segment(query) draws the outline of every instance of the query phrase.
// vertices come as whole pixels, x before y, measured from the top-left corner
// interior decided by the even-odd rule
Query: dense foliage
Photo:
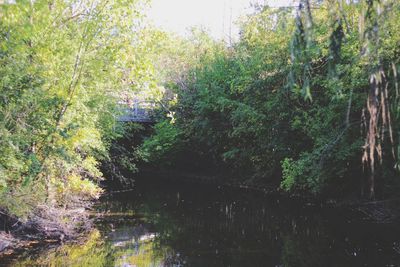
[[[30,1],[0,3],[0,207],[17,216],[23,216],[42,204],[58,207],[71,205],[77,201],[98,197],[102,190],[97,186],[103,175],[99,167],[100,163],[116,177],[125,179],[115,166],[123,166],[129,173],[137,170],[136,162],[142,158],[153,166],[209,173],[223,173],[229,180],[257,184],[270,184],[292,193],[305,192],[313,194],[359,192],[373,198],[376,190],[382,196],[398,190],[400,114],[398,76],[400,36],[398,28],[400,21],[400,6],[398,1],[301,1],[298,7],[274,8],[261,6],[241,21],[240,40],[232,45],[214,41],[203,31],[194,28],[190,37],[183,39],[148,27],[141,14],[145,2],[128,0],[106,1],[78,0]],[[127,124],[123,127],[116,123],[118,100],[132,97],[132,92],[145,98],[150,97],[159,104],[158,116],[167,114],[153,127],[153,133],[138,150],[138,144],[149,131],[149,127]],[[112,143],[118,136],[124,141]]]
[[[215,167],[229,172],[230,178],[252,183],[274,184],[289,192],[307,192],[312,194],[358,192],[368,190],[368,197],[374,197],[375,189],[383,195],[397,190],[396,171],[399,142],[399,113],[398,74],[400,38],[398,27],[400,20],[400,4],[396,1],[362,1],[358,2],[328,1],[321,2],[301,1],[298,8],[275,8],[262,7],[242,21],[240,41],[231,47],[225,47],[218,43],[206,43],[207,49],[197,51],[198,59],[190,69],[183,70],[181,76],[171,75],[167,85],[177,96],[169,106],[173,119],[169,118],[157,124],[155,134],[145,142],[142,148],[148,156],[148,160],[158,164],[167,162],[171,165],[203,169]]]
[[[135,90],[148,82],[151,67],[143,53],[143,43],[147,42],[140,23],[143,4],[138,1],[123,0],[113,1],[19,1],[13,4],[0,4],[0,206],[9,212],[18,215],[25,215],[39,204],[71,206],[75,200],[97,197],[101,191],[97,184],[102,175],[99,169],[99,160],[107,159],[107,151],[112,139],[121,134],[115,122],[115,118],[118,114],[116,105],[123,90]]]

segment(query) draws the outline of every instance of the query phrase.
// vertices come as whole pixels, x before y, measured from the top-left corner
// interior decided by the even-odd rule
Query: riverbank
[[[181,182],[197,184],[208,184],[212,185],[230,187],[243,189],[248,190],[253,190],[266,193],[272,195],[284,195],[279,189],[279,184],[260,184],[248,182],[241,182],[238,180],[232,180],[230,176],[229,177],[219,174],[205,174],[189,172],[173,171],[154,170],[146,169],[141,169],[139,174],[140,178],[138,179],[152,179],[153,177],[157,177],[157,179],[164,179],[173,182]]]
[[[89,217],[88,210],[93,203],[86,202],[79,207],[75,205],[73,208],[61,207],[54,207],[43,205],[37,207],[27,218],[23,219],[13,216],[4,211],[0,212],[0,218],[3,228],[0,232],[0,262],[11,255],[20,253],[25,250],[42,245],[49,244],[59,244],[66,242],[75,241],[86,234],[92,227],[92,221]]]
[[[352,213],[356,214],[360,221],[367,221],[375,223],[391,223],[400,221],[400,198],[396,197],[372,201],[355,197],[354,196],[341,199],[335,198],[318,198],[307,195],[295,194],[289,194],[281,190],[278,184],[263,184],[232,182],[231,178],[218,175],[197,174],[174,171],[155,171],[146,169],[141,171],[139,180],[158,178],[155,180],[163,180],[174,183],[204,184],[227,187],[245,190],[250,192],[258,192],[269,196],[290,201],[299,202],[303,203],[308,206],[316,206],[337,209],[347,210],[347,213]]]

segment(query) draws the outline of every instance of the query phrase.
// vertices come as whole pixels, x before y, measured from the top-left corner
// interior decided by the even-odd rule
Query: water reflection
[[[79,245],[66,245],[59,247],[56,249],[50,249],[42,253],[37,257],[34,255],[23,258],[13,264],[16,266],[107,266],[107,260],[109,259],[107,245],[102,240],[101,235],[98,230],[93,230],[88,236],[86,241]]]
[[[146,267],[161,266],[179,266],[179,264],[170,264],[174,256],[171,250],[165,247],[162,248],[154,246],[155,234],[148,233],[141,235],[137,238],[133,236],[129,239],[125,231],[115,232],[109,238],[102,236],[97,229],[91,232],[81,244],[70,244],[51,249],[50,248],[37,255],[33,255],[22,258],[12,264],[14,266],[107,266],[115,266],[119,267],[142,266]]]
[[[216,188],[211,186],[182,186],[163,184],[146,184],[137,186],[136,191],[104,198],[97,208],[98,212],[96,228],[82,245],[68,245],[43,251],[34,255],[26,256],[14,263],[18,266],[191,266],[385,266],[396,266],[400,261],[399,246],[400,234],[397,225],[375,225],[357,220],[352,223],[353,217],[342,210],[333,211],[314,207],[305,207],[300,203],[269,199],[260,194],[231,189]]]

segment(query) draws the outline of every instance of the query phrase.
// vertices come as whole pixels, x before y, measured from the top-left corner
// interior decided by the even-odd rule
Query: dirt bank
[[[0,232],[0,261],[5,257],[9,257],[10,255],[25,249],[28,249],[39,244],[48,243],[59,243],[77,239],[92,228],[92,222],[89,218],[88,207],[87,203],[78,208],[55,207],[51,207],[43,205],[36,208],[28,218],[24,219],[18,218],[9,214],[4,210],[0,212],[0,220],[2,224],[2,228]]]

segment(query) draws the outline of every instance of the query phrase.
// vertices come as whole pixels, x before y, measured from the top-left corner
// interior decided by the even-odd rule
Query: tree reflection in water
[[[96,222],[96,228],[82,245],[67,245],[43,251],[38,254],[23,257],[17,262],[17,266],[176,266],[354,266],[395,266],[400,260],[399,254],[392,248],[400,239],[399,231],[397,226],[363,223],[358,220],[351,224],[353,217],[342,210],[330,210],[313,207],[304,207],[302,203],[268,198],[261,194],[231,189],[216,188],[212,186],[180,186],[163,184],[159,186],[151,185],[139,185],[134,192],[103,199],[97,208],[100,215]]]

